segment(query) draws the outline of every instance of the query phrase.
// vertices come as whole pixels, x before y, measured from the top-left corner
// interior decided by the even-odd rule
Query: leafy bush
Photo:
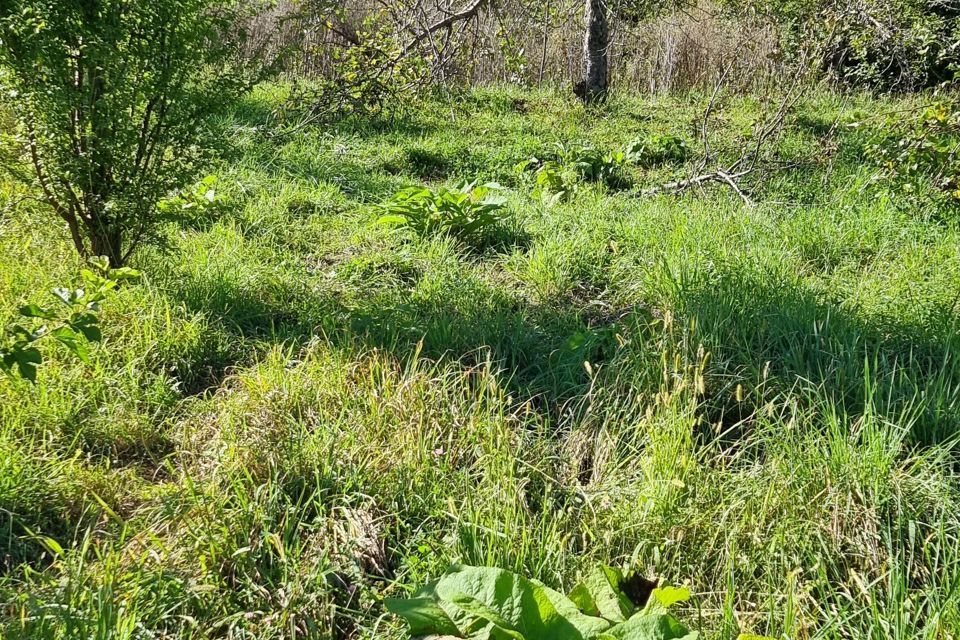
[[[566,596],[540,583],[500,569],[463,566],[454,566],[438,580],[422,587],[409,600],[386,599],[387,609],[407,621],[412,636],[443,635],[460,638],[509,640],[664,640],[679,639],[694,640],[699,634],[690,631],[668,612],[670,605],[688,600],[688,590],[670,587],[658,588],[638,575],[625,575],[619,570],[602,566]]]
[[[85,363],[89,363],[88,342],[100,342],[102,335],[99,325],[100,304],[121,281],[138,279],[140,273],[128,268],[111,269],[105,256],[90,260],[92,268],[80,271],[85,288],[72,289],[56,288],[52,293],[58,305],[53,307],[43,307],[30,303],[20,309],[20,316],[40,322],[29,328],[19,323],[13,324],[0,334],[0,369],[10,376],[17,372],[24,379],[35,382],[37,366],[42,363],[42,355],[36,344],[42,339],[48,337],[63,345]]]
[[[325,65],[323,77],[301,85],[280,110],[280,115],[311,122],[336,119],[348,115],[371,117],[401,111],[414,102],[431,78],[429,64],[419,53],[420,48],[403,44],[410,35],[392,18],[396,15],[386,10],[373,11],[361,17],[355,15],[346,4],[338,0],[309,0],[291,4],[292,13],[285,18],[292,24],[302,21],[314,28],[318,25],[326,25],[345,41],[328,42],[324,54],[329,56],[329,65]]]
[[[43,199],[67,226],[76,249],[84,256],[107,256],[114,267],[122,264],[142,241],[150,239],[161,216],[156,205],[167,194],[183,185],[207,158],[214,132],[207,124],[209,116],[229,104],[248,85],[249,79],[235,62],[240,38],[233,32],[238,4],[235,0],[153,0],[147,3],[124,0],[9,0],[0,9],[0,88],[11,100],[17,127],[7,138],[22,154],[22,162],[11,166],[16,175],[42,193]]]
[[[948,101],[942,101],[923,110],[918,118],[905,120],[899,115],[896,122],[887,122],[883,128],[884,133],[867,148],[867,153],[881,168],[880,182],[898,195],[913,199],[932,192],[939,206],[958,207],[960,203],[960,104]]]
[[[838,81],[851,85],[861,85],[886,90],[909,91],[952,80],[960,67],[960,4],[935,0],[836,0],[829,2],[809,0],[726,0],[726,4],[762,14],[781,27],[785,50],[798,59],[811,58]]]
[[[470,244],[482,244],[490,239],[496,228],[509,218],[509,211],[505,205],[505,199],[497,194],[501,187],[496,184],[486,184],[466,183],[452,188],[443,187],[432,189],[425,187],[409,187],[395,194],[391,200],[380,206],[384,213],[378,218],[379,223],[411,229],[421,236],[436,235],[450,235]]]
[[[542,164],[536,171],[535,177],[537,189],[546,204],[551,205],[569,198],[576,191],[580,181],[580,176],[571,168],[565,167],[556,161],[549,161]]]
[[[560,148],[561,161],[570,166],[587,182],[601,183],[613,188],[620,188],[626,185],[627,181],[621,170],[625,163],[625,155],[621,152],[605,153],[591,146],[585,146],[577,148],[567,149]]]
[[[224,203],[224,199],[217,189],[218,176],[214,175],[208,175],[197,183],[171,197],[161,200],[157,206],[159,213],[166,219],[175,220],[179,222],[196,224],[214,216],[216,209]]]

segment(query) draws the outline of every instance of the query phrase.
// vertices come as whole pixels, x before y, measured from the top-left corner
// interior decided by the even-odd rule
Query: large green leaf
[[[408,623],[411,634],[415,636],[435,634],[442,635],[459,635],[460,631],[440,605],[434,600],[430,598],[418,598],[404,599],[386,598],[385,603],[386,608],[392,613],[403,618]]]
[[[34,318],[38,318],[50,320],[56,320],[57,318],[56,314],[35,304],[30,304],[21,307],[20,314],[26,317]]]
[[[647,604],[646,611],[650,611],[657,607],[662,612],[666,612],[667,609],[675,604],[688,601],[691,595],[689,589],[669,586],[653,589],[650,599]]]
[[[585,640],[599,633],[610,625],[607,621],[582,614],[569,598],[537,582],[496,568],[453,566],[444,576],[417,592],[415,599],[432,599],[450,606],[445,606],[461,637],[491,636],[490,623],[515,638],[519,637],[529,640]],[[410,623],[411,619],[401,611],[394,611]],[[436,627],[430,633],[445,633],[442,628]],[[419,624],[419,618],[414,618],[412,623]]]
[[[699,634],[688,630],[675,618],[669,614],[663,613],[638,613],[626,621],[612,627],[603,633],[604,640],[610,639],[615,640],[696,640]]]
[[[66,347],[85,363],[90,364],[89,350],[84,338],[79,334],[69,327],[63,326],[54,330],[51,334],[54,338]]]
[[[480,640],[693,640],[698,634],[691,633],[666,611],[670,604],[686,600],[690,596],[686,590],[667,587],[655,591],[642,611],[637,612],[637,604],[627,597],[634,576],[627,577],[618,569],[601,567],[574,589],[568,597],[537,582],[497,568],[453,566],[439,579],[422,587],[408,600],[386,600],[387,609],[408,621],[412,636],[439,635]]]
[[[613,622],[624,622],[636,609],[633,604],[621,590],[620,585],[624,579],[622,572],[618,569],[602,566],[590,573],[586,579],[571,591],[570,597],[584,613],[605,618]]]
[[[20,375],[25,379],[35,383],[37,374],[37,366],[42,363],[42,358],[40,352],[34,347],[15,346],[11,351],[3,354],[2,363],[3,370],[8,371],[12,371],[15,367]]]

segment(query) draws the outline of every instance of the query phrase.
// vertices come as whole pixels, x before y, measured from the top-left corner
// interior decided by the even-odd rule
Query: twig
[[[641,191],[641,195],[647,196],[670,192],[674,193],[693,188],[701,188],[706,184],[712,182],[728,185],[747,206],[753,206],[753,202],[738,181],[750,175],[757,169],[763,146],[782,129],[784,120],[787,114],[795,105],[801,94],[799,90],[800,74],[795,77],[793,86],[785,95],[773,117],[754,130],[756,143],[729,166],[716,165],[712,171],[704,172],[711,159],[708,122],[717,96],[726,78],[727,70],[725,69],[718,82],[703,115],[701,129],[703,138],[704,154],[697,166],[693,177],[682,180],[670,182]]]
[[[709,161],[710,155],[709,132],[708,126],[710,117],[718,94],[727,76],[730,67],[726,66],[722,71],[704,113],[702,121],[702,135],[704,150],[704,155],[697,172],[701,172]]]

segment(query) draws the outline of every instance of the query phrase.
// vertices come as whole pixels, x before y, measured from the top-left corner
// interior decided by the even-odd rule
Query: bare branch
[[[461,11],[451,14],[429,26],[421,32],[414,35],[413,39],[403,47],[398,59],[401,59],[425,40],[432,37],[432,35],[438,31],[451,27],[458,22],[470,19],[476,16],[489,0],[474,0],[471,4]]]

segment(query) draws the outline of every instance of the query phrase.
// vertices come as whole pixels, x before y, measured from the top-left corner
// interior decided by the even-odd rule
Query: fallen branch
[[[694,177],[682,180],[670,182],[643,190],[640,195],[651,196],[666,193],[678,193],[694,187],[700,187],[708,183],[713,182],[730,186],[749,207],[754,203],[738,184],[736,180],[749,174],[749,171],[732,174],[728,173],[721,168],[713,172],[698,175]]]
[[[784,119],[800,97],[799,84],[799,74],[772,117],[754,129],[754,144],[732,163],[725,166],[718,163],[709,171],[705,171],[712,158],[708,122],[713,111],[718,93],[727,76],[726,69],[721,75],[707,105],[701,120],[701,129],[704,154],[698,163],[693,177],[670,182],[643,190],[640,195],[649,196],[664,193],[677,193],[712,182],[729,186],[748,207],[754,203],[739,182],[754,173],[758,166],[764,146],[782,130]]]

